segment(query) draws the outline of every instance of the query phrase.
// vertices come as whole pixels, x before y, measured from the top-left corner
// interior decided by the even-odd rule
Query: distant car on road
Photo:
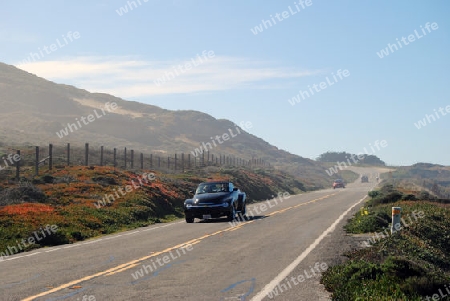
[[[368,176],[364,175],[361,177],[361,183],[368,183],[369,181]]]
[[[229,221],[233,221],[238,213],[245,217],[246,211],[246,196],[245,192],[241,192],[238,188],[234,187],[233,183],[225,181],[216,181],[212,182],[205,182],[199,184],[192,199],[185,200],[184,205],[185,218],[187,223],[193,223],[196,218],[203,219],[218,218],[224,216],[226,216]]]
[[[345,185],[343,180],[341,179],[336,179],[333,184],[333,189],[340,188],[345,188]]]

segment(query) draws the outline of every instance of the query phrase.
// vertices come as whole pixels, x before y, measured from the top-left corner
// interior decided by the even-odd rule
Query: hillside
[[[319,188],[328,186],[330,180],[320,163],[284,151],[247,132],[242,126],[237,127],[232,121],[218,119],[198,111],[171,111],[154,106],[125,100],[106,94],[93,93],[67,85],[56,84],[6,64],[0,63],[0,104],[3,108],[0,114],[0,140],[4,146],[19,145],[44,145],[51,143],[58,145],[70,144],[81,146],[86,142],[95,143],[97,147],[102,145],[106,147],[129,147],[143,152],[164,154],[177,152],[192,153],[204,143],[210,143],[214,152],[232,156],[238,156],[244,159],[261,158],[272,165],[283,169],[302,178],[309,186]],[[221,136],[232,131],[235,136],[221,143],[213,143],[211,137]],[[89,115],[93,115],[92,121],[86,121]],[[118,107],[111,107],[114,102]]]
[[[386,166],[385,162],[380,159],[375,155],[361,154],[359,156],[356,154],[352,154],[345,152],[332,152],[328,151],[328,152],[321,154],[316,160],[320,162],[336,163],[340,162],[344,162],[357,165],[359,164],[363,164],[375,166]]]
[[[169,175],[157,172],[146,171],[138,173],[114,170],[110,167],[67,167],[45,171],[40,177],[25,173],[19,184],[0,184],[0,255],[9,246],[17,245],[16,241],[28,237],[44,225],[55,225],[58,229],[57,235],[52,235],[41,241],[29,245],[25,250],[48,246],[75,242],[97,236],[135,228],[183,217],[183,203],[186,198],[192,196],[190,192],[201,182],[210,179],[233,181],[235,185],[248,194],[250,203],[269,199],[281,192],[295,194],[304,191],[303,184],[287,174],[279,171],[266,172],[262,170],[209,168],[198,174]]]
[[[391,174],[385,175],[386,179],[393,182],[393,184],[407,187],[408,189],[413,191],[418,189],[420,190],[424,189],[428,193],[437,198],[446,198],[450,199],[450,167],[440,165],[425,163],[418,163],[411,166],[407,166],[397,167]]]

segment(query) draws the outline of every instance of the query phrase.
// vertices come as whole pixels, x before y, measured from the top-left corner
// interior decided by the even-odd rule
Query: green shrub
[[[403,196],[402,199],[403,200],[410,200],[414,201],[417,200],[416,196],[413,194],[407,194]]]
[[[41,178],[43,182],[49,184],[53,183],[55,178],[51,175],[47,175],[49,174],[42,176]]]
[[[368,233],[379,232],[389,226],[390,216],[384,211],[379,211],[374,212],[369,212],[367,215],[358,213],[351,219],[349,221],[344,227],[345,230],[350,233]]]
[[[369,191],[368,196],[372,198],[375,198],[381,195],[381,192],[377,190],[373,190],[375,191]]]

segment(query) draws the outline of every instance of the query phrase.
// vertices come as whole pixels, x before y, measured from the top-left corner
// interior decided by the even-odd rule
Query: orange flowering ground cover
[[[39,176],[23,173],[22,178],[35,190],[40,191],[43,198],[29,203],[7,205],[0,208],[0,250],[14,244],[17,239],[26,238],[34,231],[49,224],[58,226],[58,232],[54,238],[40,242],[41,246],[69,243],[101,235],[148,225],[154,223],[183,217],[183,204],[185,199],[191,197],[191,192],[200,182],[212,180],[229,180],[255,200],[264,200],[269,195],[288,188],[281,188],[280,184],[285,180],[276,181],[267,175],[254,173],[250,170],[222,170],[208,174],[163,174],[156,171],[152,180],[144,181],[142,172],[121,171],[110,167],[74,166],[76,167],[59,167],[52,170],[41,168]],[[108,195],[113,195],[115,199],[100,206],[94,206]],[[15,184],[0,184],[4,188],[18,188]],[[127,185],[133,186],[130,191],[126,192]],[[280,178],[276,171],[272,177]]]
[[[26,204],[9,205],[2,208],[0,208],[0,216],[3,215],[24,215],[28,214],[45,213],[50,213],[54,212],[54,208],[51,206],[45,204],[31,203],[24,203]]]

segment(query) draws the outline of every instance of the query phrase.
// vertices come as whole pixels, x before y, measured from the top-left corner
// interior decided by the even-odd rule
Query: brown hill
[[[170,111],[151,105],[125,100],[106,94],[93,93],[71,86],[54,83],[9,65],[0,63],[0,104],[2,108],[0,112],[0,141],[5,145],[44,145],[51,143],[62,145],[69,142],[74,145],[82,145],[86,142],[107,147],[129,147],[143,152],[154,153],[191,153],[203,143],[212,143],[211,138],[232,131],[236,136],[222,144],[217,143],[212,151],[225,155],[237,156],[244,159],[261,158],[275,166],[283,169],[304,179],[306,186],[311,188],[328,186],[330,179],[326,174],[324,167],[315,161],[288,153],[245,131],[239,127],[241,133],[237,134],[236,124],[228,120],[216,119],[209,115],[196,111]],[[105,106],[116,102],[117,108],[108,112]],[[87,119],[90,114],[93,118],[90,123]],[[65,128],[67,135],[61,133]],[[67,125],[72,124],[71,129]]]

